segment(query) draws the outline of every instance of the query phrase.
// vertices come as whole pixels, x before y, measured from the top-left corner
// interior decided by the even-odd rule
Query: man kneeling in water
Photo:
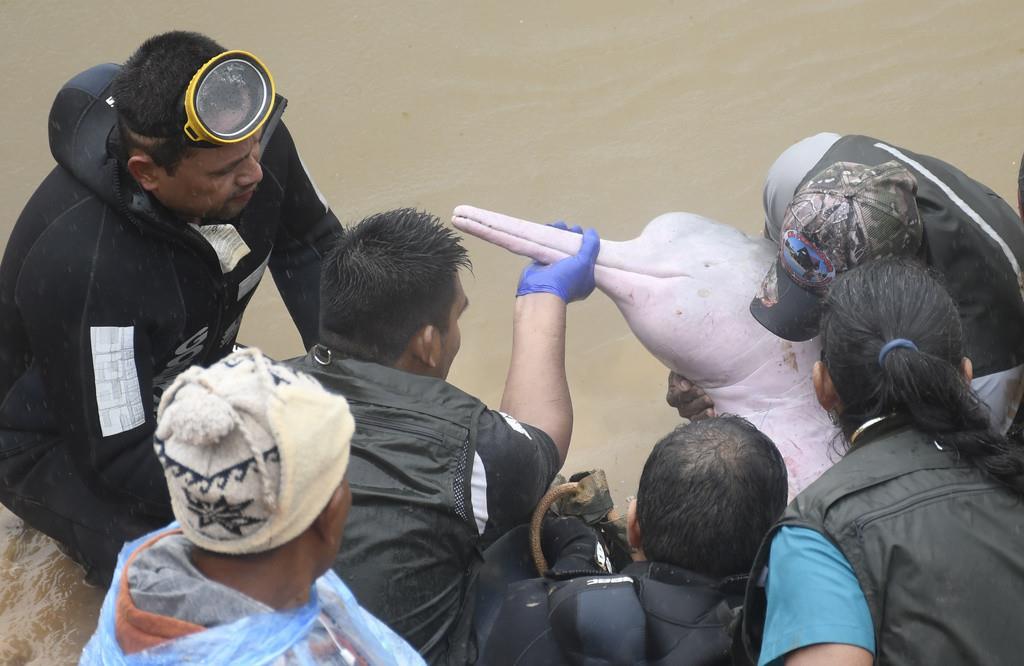
[[[253,348],[235,353],[206,370],[195,366],[179,377],[161,400],[154,447],[166,476],[177,524],[142,537],[124,548],[102,609],[98,629],[83,654],[82,663],[122,663],[126,656],[148,663],[266,663],[283,656],[284,663],[423,664],[422,659],[406,643],[364,609],[330,568],[339,548],[352,499],[346,475],[354,421],[345,398],[323,390],[315,380],[270,362]]]
[[[782,457],[770,439],[741,417],[723,416],[679,427],[656,444],[644,467],[636,500],[629,506],[628,533],[635,560],[618,575],[605,575],[598,563],[604,559],[594,534],[574,518],[559,519],[545,539],[545,552],[556,560],[547,578],[530,580],[511,586],[483,653],[479,664],[641,663],[729,664],[730,639],[725,629],[733,608],[741,603],[746,579],[761,539],[786,506],[787,476]]]

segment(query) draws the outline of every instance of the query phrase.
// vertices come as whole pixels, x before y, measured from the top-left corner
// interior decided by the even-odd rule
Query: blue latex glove
[[[594,268],[600,247],[600,240],[597,232],[593,229],[587,229],[584,233],[578,225],[568,229],[564,222],[557,222],[549,226],[582,234],[583,240],[579,252],[549,265],[534,262],[525,268],[520,279],[516,295],[521,296],[534,293],[553,293],[568,303],[586,298],[595,288]]]

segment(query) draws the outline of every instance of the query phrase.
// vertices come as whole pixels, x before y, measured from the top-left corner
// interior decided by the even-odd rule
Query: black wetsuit
[[[313,342],[317,331],[320,256],[343,229],[305,172],[287,129],[279,124],[262,155],[263,181],[241,216],[230,222],[249,250],[235,265],[224,264],[211,242],[140,189],[117,157],[115,117],[107,87],[118,66],[104,64],[77,75],[59,92],[50,115],[50,145],[57,164],[30,199],[13,229],[0,270],[0,501],[27,522],[62,543],[73,556],[101,577],[109,576],[122,541],[172,518],[164,475],[152,449],[156,400],[177,374],[192,364],[208,364],[226,355],[233,346],[243,312],[268,266],[307,347]]]
[[[526,535],[511,533],[485,554],[488,562],[481,573],[481,594],[477,599],[476,634],[482,650],[476,663],[480,666],[592,666],[618,664],[721,666],[729,665],[731,640],[728,629],[742,600],[747,574],[715,579],[666,563],[646,561],[628,563],[619,574],[612,574],[603,541],[594,530],[575,517],[548,517],[544,521],[540,539],[544,557],[553,563],[544,577],[508,582],[523,570],[517,560],[525,553]],[[504,582],[493,576],[495,565],[505,570]],[[492,602],[495,592],[502,600],[497,609]]]
[[[725,666],[730,663],[731,638],[727,629],[733,610],[741,603],[746,575],[717,581],[665,563],[639,562],[628,565],[620,575],[581,576],[567,580],[535,579],[511,584],[477,664],[484,666],[590,666],[614,664]]]

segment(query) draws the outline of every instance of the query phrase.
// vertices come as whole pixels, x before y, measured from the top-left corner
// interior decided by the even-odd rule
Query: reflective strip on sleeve
[[[523,425],[516,419],[510,415],[500,411],[498,413],[502,416],[510,428],[532,441],[532,437]]]
[[[307,180],[312,186],[316,195],[323,206],[325,215],[329,208],[328,202],[312,177],[301,156],[302,155],[298,155],[299,162],[305,173]]]
[[[237,296],[236,300],[240,301],[254,289],[259,283],[268,264],[270,257],[269,252],[267,256],[258,267],[239,283]]]
[[[474,457],[471,484],[471,500],[474,517],[479,535],[484,533],[489,516],[487,497],[487,486],[486,471],[482,460],[478,453],[474,452]]]

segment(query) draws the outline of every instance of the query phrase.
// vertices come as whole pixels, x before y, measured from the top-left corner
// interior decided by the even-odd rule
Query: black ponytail
[[[992,430],[987,411],[962,375],[963,335],[956,306],[945,288],[921,266],[902,260],[879,260],[843,274],[829,290],[821,325],[822,358],[844,407],[839,422],[847,437],[869,419],[897,414],[907,417],[918,429],[931,435],[941,447],[948,448],[1018,494],[1024,495],[1024,446]],[[916,347],[900,346],[889,350],[880,361],[879,354],[885,343],[898,338],[910,339]]]

